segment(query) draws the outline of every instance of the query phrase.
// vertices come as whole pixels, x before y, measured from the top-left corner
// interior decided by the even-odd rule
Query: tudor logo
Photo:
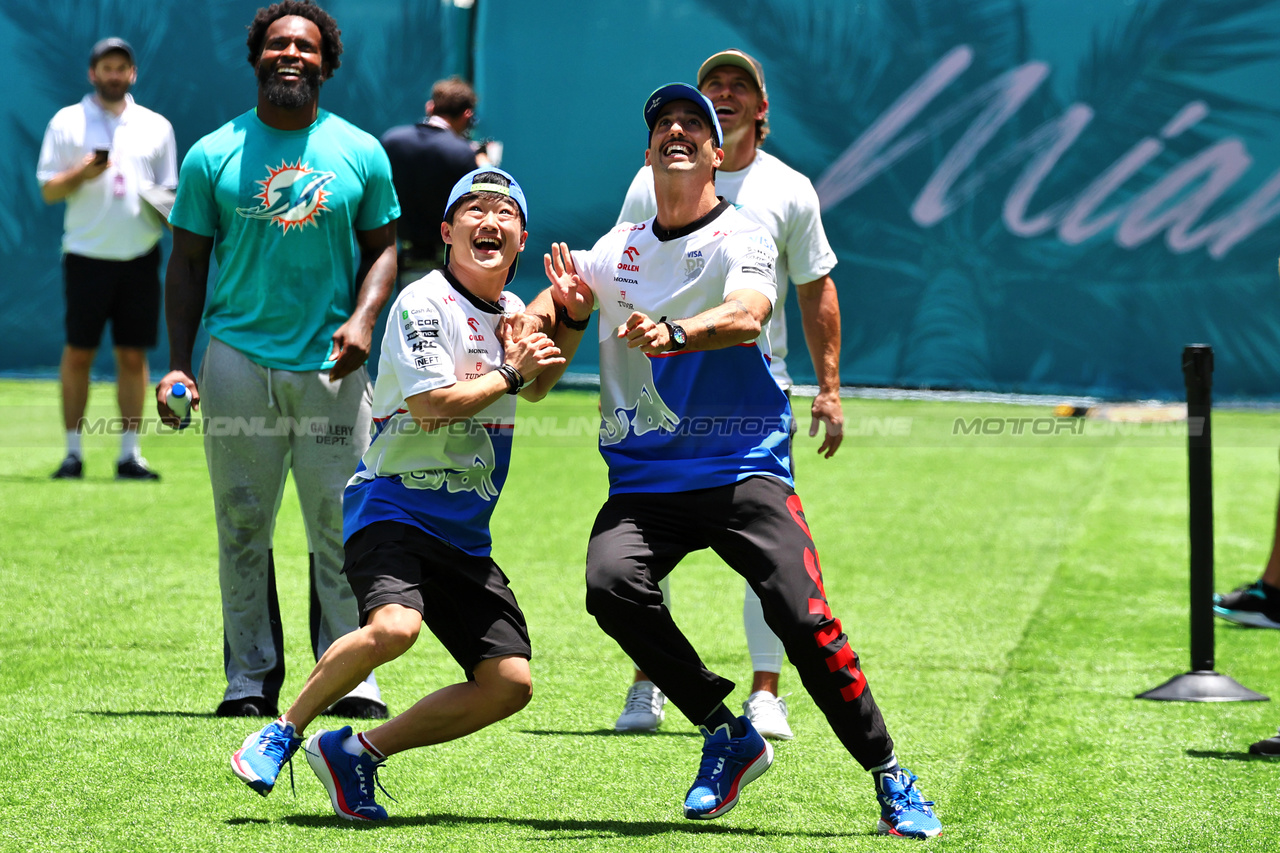
[[[623,254],[627,257],[629,261],[634,262],[639,253],[638,249],[633,246],[626,248]]]

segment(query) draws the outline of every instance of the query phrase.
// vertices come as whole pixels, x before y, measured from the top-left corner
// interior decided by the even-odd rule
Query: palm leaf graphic
[[[939,224],[925,231],[906,215],[917,193],[968,122],[967,118],[822,215],[828,231],[844,246],[836,272],[846,307],[842,378],[847,381],[902,385],[993,387],[1008,390],[1087,390],[1111,394],[1144,394],[1181,384],[1178,377],[1162,382],[1181,344],[1211,331],[1241,340],[1240,351],[1220,350],[1218,371],[1260,394],[1275,383],[1258,355],[1275,336],[1264,313],[1247,307],[1274,296],[1272,248],[1256,238],[1233,249],[1232,268],[1266,271],[1232,278],[1202,251],[1176,256],[1157,239],[1128,253],[1110,244],[1110,233],[1080,246],[1065,246],[1051,233],[1032,239],[1011,236],[1000,223],[1005,194],[1027,158],[1010,159],[979,193]],[[879,3],[790,5],[747,3],[748,16],[769,39],[746,47],[776,71],[769,77],[773,112],[839,116],[839,120],[806,124],[803,139],[785,135],[785,124],[768,143],[780,157],[812,176],[823,170],[933,63],[959,44],[972,46],[974,62],[919,121],[923,123],[988,80],[1035,56],[1028,43],[1023,5],[883,0]],[[1077,97],[1097,110],[1093,122],[1038,192],[1033,210],[1069,198],[1140,139],[1156,131],[1189,100],[1206,100],[1214,111],[1201,125],[1186,133],[1109,203],[1121,204],[1175,164],[1226,132],[1251,129],[1274,112],[1240,99],[1225,98],[1195,81],[1195,75],[1242,69],[1278,48],[1274,24],[1260,27],[1259,5],[1248,0],[1162,0],[1138,5],[1118,24],[1097,34],[1076,78]],[[1044,85],[984,152],[980,165],[989,166],[1017,140],[1067,107]],[[1202,319],[1215,316],[1249,318],[1230,334]],[[1247,191],[1247,180],[1205,218],[1219,215]],[[741,4],[710,3],[729,23]]]

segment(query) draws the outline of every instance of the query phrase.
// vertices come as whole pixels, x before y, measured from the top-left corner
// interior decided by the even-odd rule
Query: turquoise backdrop
[[[614,222],[627,185],[644,158],[643,98],[658,84],[693,77],[702,58],[723,47],[740,46],[764,62],[771,101],[769,150],[814,180],[835,251],[844,327],[842,379],[855,384],[1162,398],[1182,396],[1179,352],[1187,342],[1209,342],[1216,351],[1217,397],[1280,397],[1280,289],[1276,216],[1280,201],[1280,5],[1257,0],[656,0],[629,2],[477,0],[472,8],[430,0],[332,1],[346,46],[342,68],[322,91],[322,105],[374,133],[419,118],[431,82],[449,72],[472,73],[481,97],[478,134],[504,142],[504,165],[522,181],[531,206],[530,242],[514,289],[527,297],[541,287],[541,254],[553,239],[587,247]],[[0,181],[10,189],[0,210],[0,331],[11,344],[0,355],[0,371],[36,373],[56,365],[61,347],[60,208],[43,206],[33,177],[39,142],[48,118],[88,90],[83,71],[89,46],[106,33],[127,37],[139,52],[138,100],[171,118],[182,153],[197,138],[252,105],[255,91],[243,39],[257,2],[0,0],[0,41],[19,71],[0,104],[7,132],[0,140]],[[806,358],[790,359],[799,380],[813,377]],[[575,370],[591,371],[595,353],[584,347]],[[164,343],[152,363],[165,367]]]

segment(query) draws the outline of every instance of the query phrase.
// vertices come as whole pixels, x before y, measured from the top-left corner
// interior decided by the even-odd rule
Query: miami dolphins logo
[[[280,225],[286,235],[292,227],[301,229],[307,224],[316,225],[316,216],[319,212],[329,210],[324,204],[328,194],[323,188],[337,177],[334,173],[316,171],[303,164],[300,157],[298,162],[291,165],[284,161],[277,170],[268,166],[269,178],[255,182],[262,186],[261,203],[254,208],[237,208],[237,213],[246,218],[267,220]]]

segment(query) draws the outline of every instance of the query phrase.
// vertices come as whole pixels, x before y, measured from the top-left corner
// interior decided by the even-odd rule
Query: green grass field
[[[254,724],[211,716],[223,689],[215,533],[200,437],[173,433],[144,438],[144,453],[164,479],[158,484],[112,482],[115,437],[90,436],[83,483],[48,480],[63,451],[55,386],[52,382],[2,381],[0,403],[0,834],[0,850],[313,851],[883,851],[909,842],[872,835],[877,813],[868,777],[846,756],[803,691],[789,697],[797,740],[779,745],[772,770],[749,787],[735,811],[713,824],[685,821],[679,806],[697,764],[699,740],[673,709],[658,736],[616,736],[611,731],[630,674],[624,657],[582,608],[586,533],[607,487],[591,431],[596,399],[586,392],[557,393],[538,406],[523,405],[512,473],[494,521],[495,550],[528,616],[534,647],[535,698],[525,711],[468,739],[395,757],[382,771],[391,821],[356,827],[336,818],[305,761],[296,761],[296,798],[285,775],[269,799],[257,797],[231,775],[226,760]],[[989,851],[1248,851],[1273,849],[1280,834],[1280,763],[1249,758],[1246,746],[1280,724],[1276,703],[1190,704],[1138,701],[1134,695],[1188,669],[1186,450],[1176,427],[1115,428],[1110,433],[1034,435],[1037,422],[996,435],[970,431],[973,419],[1047,418],[1049,410],[1005,405],[845,400],[851,434],[834,460],[818,460],[806,427],[798,441],[800,490],[821,555],[829,598],[858,650],[906,766],[917,772],[945,827],[931,849]],[[1280,413],[1218,411],[1214,417],[1218,590],[1254,579],[1265,560],[1275,515]],[[687,559],[674,576],[675,615],[711,667],[740,682],[733,702],[744,700],[750,671],[741,628],[742,582],[709,555]],[[292,699],[310,667],[306,622],[306,548],[295,494],[289,491],[274,538],[290,666],[283,698]],[[1217,623],[1217,667],[1255,690],[1280,696],[1280,633]],[[379,671],[384,695],[395,712],[460,674],[438,643],[425,635],[408,655]],[[95,385],[90,417],[113,415],[112,387]],[[783,691],[800,689],[793,671],[785,671]]]

